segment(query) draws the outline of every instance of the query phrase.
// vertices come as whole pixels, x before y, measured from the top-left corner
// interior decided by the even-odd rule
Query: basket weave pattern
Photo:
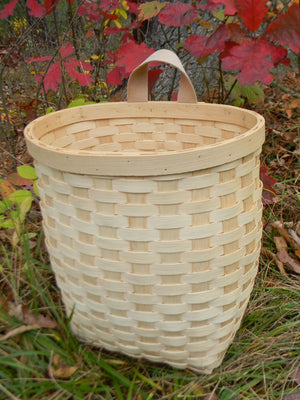
[[[70,150],[74,152],[78,151],[123,152],[154,152],[187,150],[193,148],[203,145],[208,145],[220,142],[224,140],[230,139],[246,131],[247,127],[227,122],[209,121],[201,121],[179,118],[156,118],[114,118],[83,122],[73,123],[66,127],[64,126],[43,136],[43,142],[48,143],[54,148],[59,149]]]
[[[113,350],[119,350],[129,355],[147,358],[154,361],[163,361],[180,368],[189,366],[194,369],[209,372],[220,363],[239,326],[253,286],[260,246],[261,216],[261,185],[258,177],[259,155],[259,151],[240,159],[218,167],[182,174],[142,178],[90,177],[61,172],[37,163],[44,227],[51,261],[68,313],[76,306],[72,322],[73,330],[86,340]]]

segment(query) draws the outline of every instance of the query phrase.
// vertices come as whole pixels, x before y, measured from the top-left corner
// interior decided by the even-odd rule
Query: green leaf
[[[15,227],[15,226],[14,222],[10,219],[6,220],[6,221],[2,223],[2,227],[8,229],[14,229]]]
[[[55,112],[55,109],[54,108],[50,106],[50,107],[47,108],[46,113],[47,114],[49,114]]]
[[[86,101],[84,97],[81,97],[76,99],[72,101],[71,101],[67,107],[68,108],[70,108],[80,106],[92,104],[97,104],[96,102],[92,101]]]
[[[264,99],[264,93],[262,89],[260,88],[258,84],[255,84],[251,86],[249,85],[242,86],[239,82],[236,82],[233,89],[232,90],[230,95],[231,97],[234,101],[234,105],[237,106],[242,106],[244,103],[246,98],[248,100],[249,104],[256,104]],[[229,91],[233,83],[233,79],[230,79],[229,82],[225,82],[225,86]]]
[[[264,98],[264,93],[262,89],[256,84],[252,85],[253,86],[246,85],[242,87],[242,94],[247,98],[249,103],[256,103]]]
[[[28,179],[33,179],[33,180],[37,179],[37,175],[35,170],[32,166],[28,165],[22,165],[24,166],[19,166],[17,169],[18,174],[22,177]]]
[[[33,197],[32,193],[30,191],[26,190],[18,190],[14,192],[9,196],[9,200],[10,200],[20,205],[24,200],[29,198],[32,199]]]
[[[36,179],[33,183],[33,189],[35,194],[39,197],[39,192],[37,182],[37,181]]]
[[[223,22],[225,19],[225,10],[223,9],[219,11],[217,11],[212,13],[215,18]]]
[[[165,7],[167,3],[165,2],[160,2],[156,0],[141,4],[138,7],[138,15],[139,19],[143,21],[154,17],[159,14],[160,11]]]
[[[33,196],[29,197],[28,197],[23,200],[20,206],[20,217],[21,221],[23,221],[27,213],[28,212],[30,211],[33,199]]]
[[[84,105],[85,103],[85,99],[83,98],[79,98],[77,99],[76,99],[70,102],[68,106],[66,107],[69,108],[70,108]]]
[[[5,201],[0,201],[0,213],[3,214],[6,212],[7,208],[4,202]]]
[[[3,201],[0,201],[0,213],[4,214],[7,210],[11,209],[12,205],[12,203],[9,199],[5,198],[3,198]]]

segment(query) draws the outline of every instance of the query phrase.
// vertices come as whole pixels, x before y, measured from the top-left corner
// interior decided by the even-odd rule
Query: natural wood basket
[[[261,221],[261,183],[259,179],[259,158],[264,137],[264,119],[255,112],[224,105],[197,103],[193,88],[177,57],[169,51],[160,50],[144,62],[130,77],[128,89],[128,102],[91,105],[59,111],[37,119],[26,127],[25,135],[29,151],[34,158],[39,181],[42,214],[47,246],[58,285],[68,314],[74,310],[72,318],[72,329],[78,336],[92,344],[140,358],[167,363],[178,368],[190,368],[198,372],[209,373],[220,364],[239,326],[249,299],[257,269],[262,228]],[[180,69],[182,78],[178,102],[147,102],[147,64],[153,60],[166,62]]]

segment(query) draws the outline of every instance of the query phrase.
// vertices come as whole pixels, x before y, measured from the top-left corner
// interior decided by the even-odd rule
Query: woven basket
[[[64,110],[41,117],[29,124],[25,130],[28,149],[34,159],[39,181],[39,187],[46,242],[54,272],[68,314],[74,311],[71,323],[74,333],[89,343],[132,356],[169,364],[178,368],[190,368],[198,372],[209,373],[220,364],[239,326],[252,289],[259,259],[261,232],[261,183],[259,179],[259,159],[264,136],[264,119],[255,112],[224,105],[197,103],[193,87],[176,55],[168,50],[160,50],[150,57],[133,72],[128,82],[128,102],[91,105]],[[181,79],[178,102],[147,102],[147,68],[150,61],[170,63],[181,71]]]

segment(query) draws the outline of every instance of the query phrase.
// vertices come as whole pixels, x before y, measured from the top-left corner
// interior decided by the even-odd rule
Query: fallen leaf
[[[292,393],[285,396],[284,395],[284,400],[300,400],[300,392],[295,392],[297,393]]]
[[[15,302],[10,302],[8,306],[8,311],[9,315],[13,316],[27,325],[34,326],[38,328],[40,328],[53,329],[57,327],[57,325],[56,321],[52,320],[50,317],[42,315],[43,314],[36,315],[31,312],[26,305],[18,304],[13,303]]]
[[[217,400],[220,398],[215,394],[217,393],[212,392],[214,393],[207,394],[204,399],[205,400]]]
[[[274,241],[277,249],[278,250],[277,257],[288,269],[298,274],[300,274],[300,263],[299,263],[290,256],[287,250],[287,243],[283,237],[274,237]]]
[[[288,276],[284,268],[284,266],[282,262],[277,258],[276,254],[269,250],[264,247],[262,247],[261,250],[261,254],[267,257],[272,259],[276,264],[278,268],[282,275],[288,277]]]
[[[59,356],[59,355],[55,354],[52,359],[52,361],[53,365],[49,365],[48,372],[50,376],[55,378],[66,379],[70,377],[76,372],[79,367],[81,363],[81,359],[80,358],[76,364],[77,365],[71,366],[67,365]]]
[[[267,174],[268,170],[266,166],[261,166],[260,169],[260,178],[263,184],[263,188],[262,199],[264,205],[269,204],[273,204],[274,202],[274,198],[276,194],[273,188],[273,187],[276,182],[276,180]]]
[[[26,324],[31,325],[36,325],[40,328],[44,328],[53,329],[57,327],[57,323],[53,320],[47,316],[41,315],[43,314],[36,315],[31,312],[28,308],[23,306],[23,320]]]
[[[8,180],[3,180],[0,184],[0,193],[1,193],[3,197],[8,198],[11,194],[15,192],[16,189],[14,187]]]
[[[291,372],[290,376],[300,387],[300,368],[299,366],[296,370],[292,371],[292,374]]]
[[[289,118],[292,118],[293,114],[293,110],[300,106],[300,98],[295,98],[297,99],[293,99],[290,103],[285,103],[284,102],[283,107]]]

